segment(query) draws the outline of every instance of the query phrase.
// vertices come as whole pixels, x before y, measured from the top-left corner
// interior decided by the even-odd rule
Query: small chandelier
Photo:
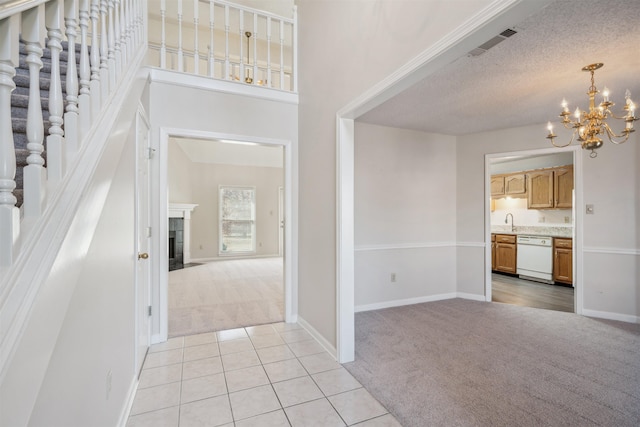
[[[633,127],[633,122],[639,119],[634,116],[636,106],[631,99],[629,89],[625,94],[626,103],[623,108],[627,113],[621,117],[615,116],[609,109],[615,104],[609,101],[609,90],[605,87],[602,94],[604,99],[597,107],[595,103],[595,95],[599,93],[594,83],[594,72],[603,66],[603,63],[594,63],[581,69],[591,73],[591,85],[588,92],[589,98],[589,111],[582,111],[577,107],[574,114],[575,121],[569,118],[570,114],[567,102],[564,98],[561,105],[563,109],[559,116],[564,127],[568,129],[573,129],[571,139],[567,144],[561,145],[556,144],[552,123],[548,122],[547,128],[549,133],[546,137],[555,147],[565,147],[571,144],[577,135],[583,149],[591,150],[590,158],[598,156],[595,150],[603,146],[603,141],[599,136],[605,134],[612,143],[621,144],[627,141],[631,133],[635,131]],[[625,127],[620,134],[615,134],[606,121],[609,117],[625,121]]]

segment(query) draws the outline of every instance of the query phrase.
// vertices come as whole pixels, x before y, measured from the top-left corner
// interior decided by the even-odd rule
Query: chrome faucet
[[[505,218],[505,224],[508,224],[508,217],[511,216],[511,231],[513,234],[514,230],[513,217],[512,213],[507,213],[506,217]]]

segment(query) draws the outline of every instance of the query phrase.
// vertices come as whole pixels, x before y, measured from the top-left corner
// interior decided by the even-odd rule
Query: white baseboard
[[[465,293],[457,292],[455,297],[459,298],[476,301],[486,302],[487,300],[485,296],[483,295]]]
[[[135,375],[130,385],[127,399],[121,413],[120,419],[118,423],[118,427],[126,427],[127,422],[130,414],[139,383],[137,374]]]
[[[361,305],[356,305],[354,311],[356,312],[361,312],[393,307],[416,304],[420,303],[437,301],[455,298],[459,295],[456,293],[448,293],[444,294],[441,294],[419,297],[398,300],[386,301],[371,304]]]
[[[306,321],[302,317],[298,316],[297,323],[301,325],[308,333],[312,335],[315,340],[333,357],[337,360],[337,350],[335,346],[334,346],[328,341],[314,328]]]
[[[282,258],[282,255],[276,254],[264,254],[262,255],[240,256],[225,256],[205,258],[191,258],[189,263],[206,263],[211,262],[231,260],[244,259],[249,259],[272,258]]]
[[[589,317],[599,318],[603,319],[620,321],[630,323],[640,323],[640,316],[629,315],[617,313],[600,311],[587,309],[582,309],[582,315]]]
[[[151,345],[156,344],[167,341],[165,340],[163,340],[161,334],[152,334],[150,338],[150,343]]]

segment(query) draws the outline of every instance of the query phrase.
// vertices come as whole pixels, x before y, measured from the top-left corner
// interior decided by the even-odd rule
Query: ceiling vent
[[[506,29],[498,35],[492,38],[486,42],[469,52],[468,56],[479,56],[484,53],[491,48],[495,46],[507,38],[508,38],[518,33],[512,29]]]

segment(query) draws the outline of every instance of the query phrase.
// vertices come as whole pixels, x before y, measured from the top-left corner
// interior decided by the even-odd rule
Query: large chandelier
[[[629,89],[625,94],[625,105],[623,109],[626,113],[623,117],[618,117],[611,112],[610,108],[615,104],[609,101],[609,90],[605,87],[602,92],[603,100],[599,105],[595,105],[595,95],[599,93],[594,83],[594,72],[603,66],[603,63],[594,63],[581,69],[591,73],[591,85],[587,93],[589,97],[589,111],[583,111],[577,108],[573,114],[574,120],[570,119],[571,115],[567,101],[563,99],[562,105],[563,110],[560,114],[561,122],[566,129],[574,129],[570,141],[562,146],[554,142],[557,136],[553,132],[553,127],[550,121],[547,126],[548,132],[547,137],[555,147],[565,147],[571,144],[576,137],[583,149],[591,150],[590,157],[594,158],[598,154],[594,151],[603,145],[602,135],[606,135],[613,144],[621,144],[627,141],[631,133],[635,131],[633,127],[633,122],[639,119],[634,116],[636,106],[631,99]],[[606,121],[609,117],[625,121],[625,127],[619,135],[614,132]]]

